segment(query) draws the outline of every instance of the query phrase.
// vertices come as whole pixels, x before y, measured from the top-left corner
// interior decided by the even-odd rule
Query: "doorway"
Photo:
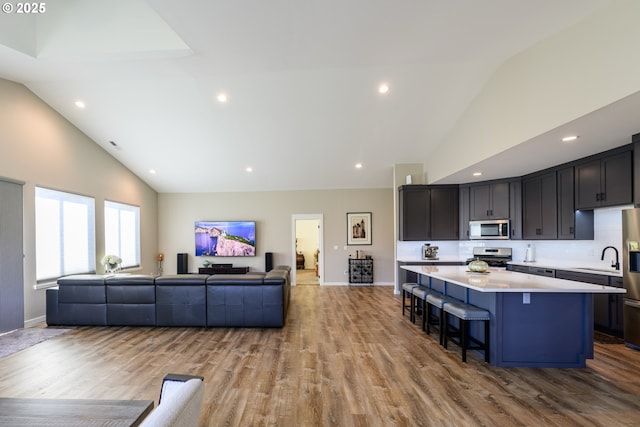
[[[294,214],[292,217],[292,258],[292,284],[299,285],[321,285],[323,281],[323,244],[322,240],[323,214]]]

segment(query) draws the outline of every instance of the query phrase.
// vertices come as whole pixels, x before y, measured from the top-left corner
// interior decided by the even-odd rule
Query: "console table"
[[[249,272],[249,267],[234,267],[230,265],[212,265],[208,267],[203,267],[199,268],[199,274],[206,274],[210,275],[219,274],[245,274]]]

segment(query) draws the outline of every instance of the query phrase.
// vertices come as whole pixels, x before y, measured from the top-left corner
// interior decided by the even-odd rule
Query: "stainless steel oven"
[[[469,221],[469,238],[473,240],[498,239],[506,240],[510,238],[510,224],[508,219],[501,220],[485,220]]]

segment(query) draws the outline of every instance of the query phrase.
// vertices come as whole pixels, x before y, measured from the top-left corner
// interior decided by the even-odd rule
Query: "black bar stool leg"
[[[490,325],[489,320],[485,320],[484,322],[485,330],[485,336],[484,338],[485,342],[484,346],[485,358],[485,362],[488,363],[490,362],[490,336],[489,338],[490,330]]]
[[[468,321],[460,319],[460,329],[462,352],[462,362],[466,363],[467,350],[468,346]]]

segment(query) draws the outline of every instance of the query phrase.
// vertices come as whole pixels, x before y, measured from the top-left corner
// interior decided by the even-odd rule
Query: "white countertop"
[[[595,267],[591,267],[588,265],[583,265],[575,262],[571,263],[559,262],[534,262],[512,261],[508,264],[515,265],[528,266],[536,268],[547,268],[557,270],[571,271],[592,274],[605,275],[609,276],[622,277],[622,272],[619,270]]]
[[[451,262],[462,263],[466,262],[467,258],[461,258],[458,256],[440,256],[436,259],[425,259],[418,257],[411,257],[397,258],[396,260],[397,262],[412,263],[412,262],[419,263],[442,263]]]
[[[509,271],[502,269],[490,268],[487,273],[470,273],[467,266],[441,266],[419,265],[403,265],[403,269],[449,282],[481,292],[519,292],[542,293],[627,293],[624,289],[620,288],[590,284],[568,280],[552,278]]]

